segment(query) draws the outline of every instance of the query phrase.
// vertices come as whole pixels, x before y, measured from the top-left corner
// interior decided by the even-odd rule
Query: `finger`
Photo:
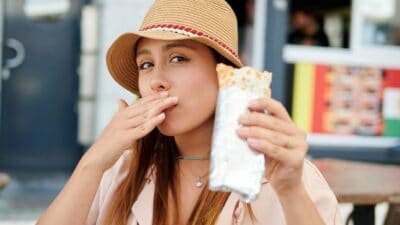
[[[168,91],[160,91],[162,92],[158,92],[145,96],[138,98],[143,101],[148,100],[156,99],[162,97],[160,98],[166,97],[170,96],[169,95]]]
[[[136,139],[138,139],[143,137],[149,133],[157,126],[163,122],[165,118],[165,113],[161,113],[151,118],[139,126],[134,128],[129,131],[134,137]]]
[[[298,138],[291,136],[285,135],[285,134],[270,130],[255,126],[249,127],[245,126],[237,129],[237,133],[242,139],[246,139],[250,138],[255,139],[264,139],[275,145],[277,145],[287,149],[293,149],[297,147],[303,146],[304,141]]]
[[[139,107],[143,105],[145,105],[151,102],[157,101],[158,100],[163,99],[169,96],[169,93],[167,91],[163,91],[161,92],[156,93],[149,95],[148,95],[144,97],[139,98],[135,103],[130,106],[130,108]]]
[[[288,122],[292,122],[291,118],[285,107],[280,102],[275,100],[271,98],[260,98],[258,99],[252,100],[249,104],[248,108],[251,110],[263,112],[266,111],[270,114],[275,116],[283,120]]]
[[[128,103],[123,99],[119,99],[118,101],[119,111],[120,111],[128,107]]]
[[[304,158],[306,154],[306,151],[290,151],[282,147],[273,144],[265,140],[251,138],[247,140],[249,147],[254,150],[257,151],[261,152],[265,154],[266,158],[272,158],[270,159],[276,160],[287,165],[291,165],[293,166],[303,164],[298,162],[303,162]]]
[[[176,96],[171,96],[167,98],[160,101],[161,102],[154,103],[154,105],[150,107],[149,108],[148,115],[151,117],[155,115],[157,115],[161,113],[169,108],[173,107],[178,104],[178,97]]]
[[[154,99],[150,101],[148,101],[145,103],[132,105],[127,109],[126,116],[130,119],[134,118],[138,116],[142,116],[145,119],[149,118],[148,117],[148,112],[155,104],[159,104],[164,100],[162,99]]]
[[[290,156],[289,152],[285,149],[277,145],[275,145],[269,142],[264,140],[258,139],[249,138],[247,141],[249,147],[256,151],[262,152],[263,153],[268,157],[282,162],[287,160]]]
[[[293,124],[295,123],[284,121],[274,116],[265,114],[266,113],[254,112],[249,112],[251,113],[246,113],[240,116],[239,119],[239,123],[244,126],[257,126],[283,133],[287,135],[292,136],[299,135],[297,134],[301,131]]]
[[[151,118],[162,113],[165,110],[170,107],[172,107],[177,104],[178,100],[176,97],[170,97],[165,99],[157,101],[156,103],[140,108],[133,112],[134,115],[129,118],[126,124],[128,128],[132,128],[135,127],[140,126],[145,123]]]
[[[150,100],[144,103],[132,106],[128,109],[127,113],[127,117],[130,118],[135,117],[140,115],[144,117],[145,119],[152,115],[155,115],[155,113],[154,113],[150,115],[149,114],[151,110],[159,105],[167,104],[172,102],[173,103],[177,102],[177,97],[173,96],[169,96],[169,97],[162,98],[160,99],[156,99]],[[161,111],[157,112],[160,113]]]

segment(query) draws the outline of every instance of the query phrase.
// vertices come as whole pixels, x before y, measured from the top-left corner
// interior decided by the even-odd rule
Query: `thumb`
[[[124,109],[128,107],[128,103],[123,99],[119,99],[118,102],[119,110],[120,112],[123,108]]]

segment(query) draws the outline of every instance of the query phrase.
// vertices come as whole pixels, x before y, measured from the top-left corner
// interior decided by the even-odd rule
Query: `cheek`
[[[192,73],[192,79],[184,86],[187,98],[193,107],[200,110],[204,109],[208,111],[214,108],[217,100],[218,92],[218,84],[217,75],[211,71],[211,74],[202,73],[200,74],[196,74]]]
[[[138,79],[138,84],[139,92],[141,96],[146,96],[149,92],[150,94],[150,89],[149,80],[144,77],[145,76],[139,76]]]

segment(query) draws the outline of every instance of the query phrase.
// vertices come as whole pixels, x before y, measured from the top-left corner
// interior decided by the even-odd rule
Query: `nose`
[[[160,69],[152,76],[152,78],[150,81],[150,86],[152,90],[156,92],[165,91],[169,90],[170,86],[169,82],[166,80],[165,76],[165,72]]]

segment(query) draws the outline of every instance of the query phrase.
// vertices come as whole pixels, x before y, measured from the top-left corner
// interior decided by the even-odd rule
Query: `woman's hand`
[[[300,190],[302,187],[302,172],[304,159],[308,148],[305,131],[298,128],[291,119],[287,111],[281,103],[271,98],[261,98],[251,102],[248,107],[250,112],[243,115],[239,118],[239,122],[242,126],[237,131],[238,135],[247,141],[251,149],[264,153],[266,160],[266,177],[278,195],[287,193],[293,190]]]
[[[119,111],[115,113],[112,119],[106,127],[99,138],[89,150],[87,158],[91,158],[94,162],[104,170],[112,166],[121,155],[127,149],[137,140],[150,133],[153,129],[164,121],[165,117],[163,111],[177,104],[178,100],[177,97],[168,96],[168,92],[161,92],[141,98],[131,105],[129,106],[126,101],[120,99],[118,103],[119,105]]]
[[[37,224],[43,225],[52,224],[62,225],[67,224],[85,224],[89,211],[105,170],[112,166],[127,148],[138,139],[150,133],[156,126],[164,121],[165,117],[163,111],[168,108],[177,104],[177,97],[169,97],[167,92],[150,95],[142,98],[138,100],[130,106],[123,100],[119,100],[119,110],[114,116],[105,129],[100,137],[84,155],[74,171],[66,185],[39,220]]]

